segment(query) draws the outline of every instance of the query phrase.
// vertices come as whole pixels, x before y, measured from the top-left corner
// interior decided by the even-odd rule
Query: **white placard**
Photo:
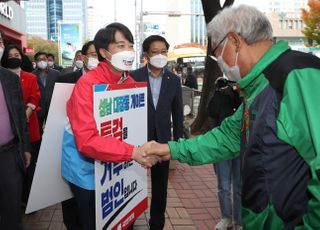
[[[37,163],[30,193],[26,210],[26,214],[39,210],[73,197],[71,191],[68,185],[61,175],[61,165],[62,141],[64,129],[67,122],[66,109],[66,103],[70,96],[75,84],[56,83],[54,89],[50,107],[40,149]]]
[[[132,161],[121,163],[103,163],[96,160],[95,166],[96,204],[96,229],[117,229],[115,230],[126,229],[136,219],[140,216],[147,207],[147,170],[137,163]],[[146,83],[135,83],[133,84],[107,85],[98,85],[94,87],[94,113],[97,127],[101,135],[105,137],[112,136],[118,139],[134,145],[141,145],[147,141],[147,90]]]

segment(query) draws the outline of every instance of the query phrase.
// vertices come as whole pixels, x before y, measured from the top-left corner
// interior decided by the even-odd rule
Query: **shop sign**
[[[9,6],[5,3],[0,3],[0,14],[11,20],[12,18],[13,20],[13,11],[12,7]]]

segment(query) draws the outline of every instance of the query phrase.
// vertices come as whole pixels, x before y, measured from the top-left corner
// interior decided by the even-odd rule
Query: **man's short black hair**
[[[87,55],[88,50],[91,45],[94,45],[94,41],[90,41],[86,42],[83,46],[81,51],[82,55]]]
[[[46,58],[51,57],[52,57],[53,60],[55,60],[55,56],[51,53],[48,53],[46,56],[48,57]]]
[[[163,37],[159,35],[152,35],[148,37],[143,41],[142,48],[143,48],[143,52],[148,52],[150,48],[150,46],[153,42],[157,41],[164,42],[166,46],[167,50],[168,50],[170,45],[169,44],[164,37]]]
[[[101,48],[108,49],[109,44],[115,42],[115,35],[117,31],[121,32],[126,39],[131,43],[134,44],[134,41],[133,36],[129,29],[124,25],[120,23],[112,23],[110,24],[104,28],[100,29],[95,36],[94,41],[94,43],[98,57],[99,61],[103,61],[103,57],[100,55],[99,50]]]
[[[42,51],[37,52],[34,56],[34,58],[35,62],[36,60],[40,55],[44,55],[47,56],[47,53]]]

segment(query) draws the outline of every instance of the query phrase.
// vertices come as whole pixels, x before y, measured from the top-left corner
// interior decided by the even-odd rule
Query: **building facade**
[[[26,47],[26,38],[25,34],[26,32],[25,15],[24,11],[16,1],[11,1],[7,2],[0,2],[0,28],[4,35],[3,39],[6,45],[7,44],[12,43],[24,48]]]
[[[26,32],[31,35],[38,36],[44,39],[58,41],[59,29],[59,22],[69,23],[81,23],[81,29],[82,37],[84,40],[87,36],[87,0],[30,0],[28,1],[22,2],[22,5],[25,10],[26,18]]]
[[[203,45],[207,45],[207,36],[206,25],[205,20],[203,14],[203,10],[201,0],[189,0],[192,2],[190,3],[191,13],[190,21],[191,27],[191,42],[195,42],[200,44]]]
[[[268,11],[271,12],[289,12],[294,13],[298,15],[301,15],[301,8],[306,8],[307,6],[307,0],[291,0],[287,1],[281,0],[269,0],[268,7]]]
[[[88,38],[88,34],[87,25],[88,25],[87,20],[88,22],[87,13],[88,12],[87,5],[87,0],[62,0],[63,6],[63,22],[68,23],[80,23],[81,27],[81,31],[83,40],[87,39]]]
[[[62,0],[48,0],[47,3],[47,19],[48,35],[48,39],[50,40],[57,41],[58,39],[59,30],[58,32],[59,27],[58,23],[63,20]]]
[[[275,41],[280,40],[285,40],[289,44],[292,49],[307,52],[311,52],[320,57],[320,49],[318,48],[307,47],[306,45],[308,42],[306,37],[302,32],[304,27],[304,23],[301,17],[301,9],[303,8],[308,9],[308,0],[293,0],[289,1],[275,0],[269,0],[268,5],[269,6],[268,11],[266,15],[272,24],[274,37]]]
[[[47,8],[47,0],[29,0],[31,1],[21,2],[21,4],[24,9],[26,17],[26,32],[29,34],[38,36],[44,39],[48,39],[48,29]]]

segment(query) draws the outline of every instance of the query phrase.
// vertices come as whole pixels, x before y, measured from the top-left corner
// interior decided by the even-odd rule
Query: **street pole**
[[[139,55],[140,51],[139,48],[138,33],[138,26],[139,25],[135,24],[135,52],[136,68],[140,67],[139,66]],[[135,23],[137,20],[137,0],[135,0]]]
[[[114,0],[114,22],[118,21],[117,20],[116,15],[116,0]]]
[[[143,38],[144,27],[143,22],[143,0],[140,0],[140,31],[139,46],[139,51],[140,49],[139,56],[139,63],[140,61],[140,57],[142,57],[143,53],[142,46],[143,40],[142,42]]]

